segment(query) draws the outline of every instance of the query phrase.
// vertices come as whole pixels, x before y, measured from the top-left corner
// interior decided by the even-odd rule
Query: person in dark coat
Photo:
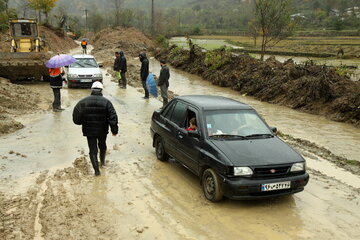
[[[142,98],[147,99],[149,98],[149,92],[146,85],[146,80],[149,74],[149,62],[145,53],[144,54],[143,52],[139,54],[139,59],[141,62],[141,64],[140,75],[143,87],[145,91],[145,96]]]
[[[168,91],[170,74],[168,66],[166,64],[165,60],[162,60],[160,61],[161,69],[158,81],[158,86],[160,87],[161,91],[161,95],[163,99],[163,107],[165,107],[167,105],[168,101]]]
[[[65,109],[61,108],[61,94],[60,90],[62,87],[64,79],[63,78],[64,73],[61,68],[51,68],[49,69],[50,81],[50,87],[52,88],[54,96],[54,100],[52,105],[54,113],[55,112],[63,111]]]
[[[113,136],[118,135],[118,118],[115,110],[112,104],[109,100],[102,96],[103,85],[99,82],[93,82],[91,95],[79,101],[74,108],[73,113],[73,122],[78,125],[82,125],[82,129],[83,135],[87,137],[90,159],[96,176],[100,175],[100,172],[98,162],[98,146],[100,150],[100,158],[101,166],[105,166],[105,158],[107,146],[106,145],[106,141],[109,125]]]
[[[115,52],[115,57],[113,69],[115,71],[115,75],[118,80],[119,87],[121,85],[121,81],[120,68],[120,56],[119,52]]]
[[[121,78],[122,84],[121,88],[127,89],[126,88],[127,82],[126,75],[125,77],[127,70],[127,62],[123,51],[120,51],[119,54],[120,58],[119,65]]]

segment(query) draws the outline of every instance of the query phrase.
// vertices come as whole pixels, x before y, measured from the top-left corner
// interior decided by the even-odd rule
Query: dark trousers
[[[107,147],[106,145],[106,141],[107,135],[102,135],[104,136],[94,137],[87,137],[88,144],[89,148],[89,155],[92,156],[97,156],[98,152],[98,147],[101,151],[102,150],[106,151]]]
[[[52,88],[54,96],[54,100],[52,105],[54,109],[61,108],[61,97],[60,88]]]
[[[127,83],[126,74],[125,72],[121,72],[120,74],[121,76],[122,86],[125,87],[126,87]],[[120,82],[119,83],[120,85]]]
[[[146,85],[146,81],[142,81],[142,85],[145,91],[145,98],[149,98],[149,92]]]

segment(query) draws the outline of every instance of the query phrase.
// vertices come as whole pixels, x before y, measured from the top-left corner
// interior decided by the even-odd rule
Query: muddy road
[[[335,166],[316,154],[307,152],[306,146],[301,150],[307,158],[311,179],[304,191],[292,196],[256,201],[237,201],[225,200],[217,204],[209,203],[202,195],[198,179],[174,161],[163,163],[156,159],[149,132],[151,113],[163,104],[157,99],[144,100],[141,88],[130,87],[120,90],[107,75],[104,80],[104,96],[111,100],[119,116],[119,135],[115,137],[108,135],[107,167],[101,170],[102,175],[96,178],[89,163],[86,139],[82,136],[81,127],[72,124],[72,110],[77,101],[91,93],[88,89],[62,89],[62,103],[66,110],[59,113],[47,112],[17,118],[27,127],[14,133],[0,137],[0,239],[360,239],[360,177]],[[178,94],[219,94],[244,101],[258,109],[268,122],[286,133],[315,142],[351,159],[359,159],[360,131],[349,125],[332,122],[317,116],[301,113],[282,107],[262,103],[229,90],[214,86],[195,77],[172,69],[171,90]],[[51,104],[52,94],[48,84],[31,84],[30,88],[42,95],[47,96],[44,106]],[[158,75],[158,62],[151,60],[151,70]]]

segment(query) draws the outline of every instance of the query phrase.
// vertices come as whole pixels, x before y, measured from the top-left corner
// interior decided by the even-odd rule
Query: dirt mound
[[[133,28],[122,28],[119,27],[115,28],[107,28],[103,30],[98,33],[90,40],[94,47],[92,53],[100,59],[108,59],[103,62],[105,66],[113,66],[113,60],[114,52],[122,50],[127,57],[137,57],[139,53],[143,51],[145,52],[153,50],[155,46],[154,42],[137,29]]]
[[[155,54],[157,58],[164,58],[174,66],[191,73],[199,75],[217,85],[231,88],[247,95],[253,96],[262,101],[279,104],[311,113],[323,115],[333,120],[351,123],[360,128],[360,82],[353,82],[348,77],[337,74],[334,68],[316,65],[310,62],[305,64],[295,64],[291,59],[283,63],[276,61],[273,56],[265,61],[258,60],[246,55],[238,55],[223,49],[205,52],[197,49],[191,57],[190,52],[173,46],[168,49],[159,51]]]
[[[23,128],[22,124],[14,120],[11,116],[16,115],[22,114],[29,113],[38,108],[39,99],[36,93],[26,88],[27,87],[10,83],[7,79],[0,78],[0,131],[0,135],[8,133]]]

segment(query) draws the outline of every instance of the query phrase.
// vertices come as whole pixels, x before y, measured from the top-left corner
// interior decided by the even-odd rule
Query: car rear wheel
[[[159,159],[161,161],[166,161],[168,160],[168,156],[165,150],[162,138],[159,136],[157,137],[156,138],[155,143],[155,147],[157,159]]]
[[[220,182],[219,178],[215,171],[213,169],[209,168],[203,172],[202,179],[202,187],[204,194],[204,195],[209,201],[216,202],[222,200],[223,196],[222,188]]]

